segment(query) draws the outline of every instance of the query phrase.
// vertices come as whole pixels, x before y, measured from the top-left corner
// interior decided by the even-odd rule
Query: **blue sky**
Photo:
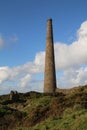
[[[44,64],[43,60],[46,43],[46,22],[48,18],[52,18],[53,20],[54,39],[55,47],[58,52],[57,47],[59,47],[65,50],[65,48],[71,48],[71,47],[75,41],[79,41],[77,36],[77,32],[79,29],[79,38],[82,34],[80,29],[82,24],[85,22],[85,23],[82,27],[83,30],[86,27],[87,23],[84,21],[87,21],[87,0],[6,0],[0,0],[0,54],[1,52],[0,57],[1,60],[0,65],[1,77],[0,75],[1,80],[0,87],[1,85],[0,92],[1,90],[0,94],[7,93],[12,89],[16,89],[19,91],[28,91],[33,90],[42,91],[43,78],[43,74],[44,70],[43,69]],[[64,63],[64,67],[57,67],[57,72],[59,72],[60,73],[56,75],[62,75],[57,78],[57,80],[60,80],[60,78],[64,78],[64,73],[65,75],[66,71],[72,72],[79,72],[80,68],[86,69],[86,62],[84,59],[84,63],[82,60],[80,63],[78,58],[78,64],[77,62],[73,62],[71,66],[71,64],[67,66],[69,66],[69,70],[67,70],[66,64],[65,63],[63,59],[62,65]],[[78,84],[72,84],[67,80],[64,79],[59,82],[60,89],[61,87],[62,89],[64,84],[66,88],[65,81],[69,86],[84,84],[85,81],[81,82],[79,80]],[[62,59],[63,53],[61,52],[55,55],[61,54],[60,58]],[[81,52],[82,55],[84,55],[83,60],[87,55]],[[32,69],[27,72],[25,69],[30,69]],[[22,87],[21,88],[21,83],[23,86],[23,83],[26,84]],[[12,71],[14,76],[11,80],[12,75]],[[73,70],[72,65],[74,66],[75,66]],[[75,59],[72,59],[72,61],[75,61]],[[10,72],[11,70],[11,74],[7,74]],[[22,68],[22,69],[17,69],[19,68],[17,67]],[[15,78],[17,80],[12,80]],[[38,89],[35,89],[35,85],[36,87]],[[68,52],[66,51],[65,55]],[[30,68],[26,67],[25,66],[30,66],[28,67]],[[25,78],[25,80],[27,83],[24,82]],[[58,60],[56,57],[56,61]],[[85,67],[82,66],[84,65]],[[3,69],[3,74],[2,72]]]

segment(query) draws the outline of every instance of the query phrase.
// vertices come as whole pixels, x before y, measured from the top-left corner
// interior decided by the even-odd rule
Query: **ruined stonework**
[[[17,91],[11,91],[10,94],[10,100],[14,101],[18,101],[19,97],[19,95]]]
[[[52,21],[52,20],[53,19],[48,19],[47,24],[47,30],[46,45],[46,51],[45,62],[45,66],[44,81],[44,92],[47,93],[54,93],[56,90],[56,80],[55,65],[55,61],[54,52],[53,37]]]

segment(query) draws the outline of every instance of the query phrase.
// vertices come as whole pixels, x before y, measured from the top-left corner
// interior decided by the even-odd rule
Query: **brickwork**
[[[47,93],[54,93],[56,90],[56,80],[55,65],[55,61],[54,52],[53,37],[52,21],[52,20],[53,19],[48,19],[47,24],[47,30],[46,45],[46,51],[45,62],[45,66],[44,81],[44,92]]]

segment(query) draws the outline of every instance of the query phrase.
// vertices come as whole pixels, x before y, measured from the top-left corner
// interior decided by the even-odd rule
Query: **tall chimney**
[[[46,45],[46,51],[45,62],[45,66],[44,81],[44,93],[55,93],[56,89],[56,80],[55,65],[55,61],[54,52],[53,37],[52,21],[52,19],[48,19],[47,24],[47,30]]]

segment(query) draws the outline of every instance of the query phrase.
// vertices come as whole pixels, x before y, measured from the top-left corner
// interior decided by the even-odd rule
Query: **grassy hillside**
[[[75,88],[68,90],[60,90],[56,93],[54,94],[45,94],[33,92],[23,93],[25,94],[21,93],[19,95],[19,100],[17,101],[10,101],[9,98],[9,94],[0,96],[0,130],[87,130],[87,85],[84,86]]]

